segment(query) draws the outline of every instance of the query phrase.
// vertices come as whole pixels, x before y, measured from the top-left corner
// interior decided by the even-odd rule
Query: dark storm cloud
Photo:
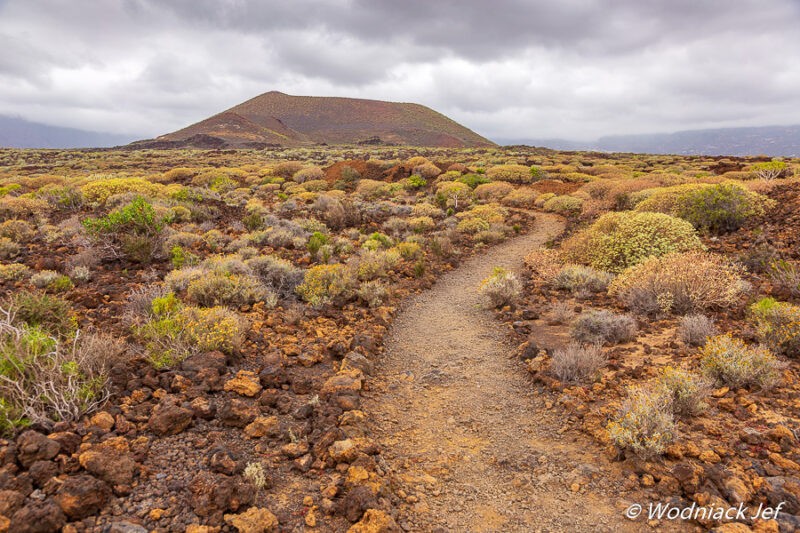
[[[796,88],[800,82],[800,4],[792,0],[682,0],[664,1],[618,0],[504,1],[424,0],[365,0],[265,2],[254,0],[125,0],[94,2],[87,0],[0,0],[0,112],[61,125],[152,135],[175,129],[265,91],[279,90],[293,94],[340,95],[425,103],[488,136],[509,138],[554,137],[590,138],[606,134],[672,130],[701,127],[800,122]]]

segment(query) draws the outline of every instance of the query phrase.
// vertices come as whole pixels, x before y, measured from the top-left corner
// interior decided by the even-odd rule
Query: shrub
[[[569,264],[563,266],[551,281],[552,286],[558,289],[568,290],[574,294],[579,293],[592,292],[594,293],[606,291],[609,284],[614,279],[613,275],[607,272],[599,271],[591,267],[582,265]]]
[[[187,289],[190,283],[205,276],[209,272],[204,268],[191,266],[169,272],[164,279],[164,285],[174,292],[181,292]]]
[[[156,196],[164,189],[163,185],[155,184],[140,178],[111,178],[109,179],[103,179],[90,182],[81,188],[81,192],[87,201],[101,204],[105,203],[110,196],[125,193],[134,193],[151,197]]]
[[[229,306],[236,307],[262,302],[268,307],[273,307],[277,302],[276,294],[259,281],[249,276],[243,275],[234,275],[217,272],[213,272],[188,282],[187,290],[187,299],[203,307]]]
[[[45,270],[38,272],[31,277],[31,284],[40,289],[44,289],[55,292],[64,292],[73,288],[73,284],[69,276],[63,275],[57,272],[48,270]]]
[[[656,394],[663,394],[668,397],[673,413],[679,416],[690,416],[702,412],[707,406],[704,401],[710,391],[710,385],[704,378],[685,370],[667,366],[662,370],[656,383]]]
[[[210,351],[217,350],[230,354],[238,352],[244,337],[245,330],[243,321],[239,315],[225,307],[218,306],[204,309],[188,307],[182,310],[180,318],[185,325],[186,332],[199,351]]]
[[[10,433],[20,426],[35,424],[52,427],[53,423],[63,421],[72,422],[101,405],[108,397],[109,369],[125,350],[125,343],[105,334],[90,334],[76,337],[72,342],[67,344],[37,328],[28,326],[18,327],[11,323],[9,312],[0,309],[0,418],[0,432]]]
[[[637,333],[637,325],[635,319],[629,315],[620,315],[607,310],[591,310],[578,317],[573,324],[571,331],[572,338],[579,342],[586,344],[596,344],[601,345],[606,343],[615,344],[634,340]]]
[[[335,299],[348,293],[352,285],[351,279],[343,264],[331,264],[314,266],[306,270],[302,283],[296,287],[296,292],[308,303],[316,307],[332,303]]]
[[[560,273],[564,266],[560,251],[554,249],[538,248],[528,254],[524,260],[525,264],[532,272],[536,276],[542,279],[546,282],[551,282]]]
[[[489,230],[491,226],[490,223],[485,220],[475,217],[477,218],[465,218],[458,222],[456,229],[461,233],[472,235],[476,234],[480,232]]]
[[[384,197],[387,197],[391,194],[390,183],[368,179],[360,179],[356,188],[356,194],[364,198],[373,199]]]
[[[474,190],[481,185],[488,184],[492,181],[489,178],[481,174],[470,173],[459,177],[455,180],[458,182],[464,183]]]
[[[0,280],[13,280],[11,281],[19,280],[26,276],[29,272],[29,268],[23,264],[17,263],[12,263],[10,264],[0,264]]]
[[[774,287],[780,291],[784,291],[790,296],[794,298],[800,298],[800,267],[797,262],[791,262],[783,260],[774,260],[769,263],[768,275]]]
[[[670,397],[660,391],[641,387],[630,389],[628,399],[624,402],[619,414],[606,426],[612,440],[618,447],[631,451],[645,458],[650,458],[664,453],[668,445],[673,441],[675,432],[673,410]]]
[[[442,171],[434,163],[426,162],[413,167],[412,174],[420,176],[426,180],[436,178]]]
[[[497,308],[513,304],[520,298],[522,290],[522,284],[516,275],[512,272],[500,267],[495,267],[491,275],[482,281],[480,287],[480,293],[487,301],[490,307]]]
[[[152,204],[141,197],[136,197],[133,201],[122,207],[114,210],[104,217],[96,218],[88,218],[83,221],[83,226],[99,241],[121,250],[133,260],[144,261],[150,258],[156,249],[155,242],[165,225],[166,219],[158,215]]]
[[[553,325],[565,324],[569,323],[573,320],[575,313],[572,307],[568,302],[559,301],[549,305],[549,312],[550,316],[548,320],[548,324]]]
[[[21,243],[32,240],[36,233],[36,230],[34,226],[25,220],[11,219],[13,220],[7,220],[0,225],[0,237],[5,237],[17,243]]]
[[[685,344],[692,346],[703,346],[708,338],[717,334],[717,329],[712,319],[702,314],[690,314],[682,317],[679,325],[678,332],[681,339]]]
[[[778,178],[786,171],[787,167],[786,162],[780,161],[770,161],[768,162],[762,162],[756,163],[750,166],[749,170],[755,174],[759,179],[770,180]]]
[[[20,245],[15,242],[7,237],[0,237],[0,259],[5,259],[7,260],[12,259],[20,253],[21,249]]]
[[[502,181],[521,184],[530,183],[535,180],[532,175],[531,168],[523,165],[511,164],[499,165],[491,167],[486,171],[486,175],[493,181]]]
[[[415,216],[417,217],[412,217],[407,220],[409,227],[416,233],[424,233],[433,229],[437,226],[435,222],[430,216]]]
[[[302,269],[294,266],[291,262],[275,256],[266,255],[262,255],[248,259],[245,263],[260,280],[273,290],[280,296],[284,298],[291,296],[304,277]]]
[[[510,192],[502,198],[501,203],[503,205],[521,208],[530,208],[534,206],[535,202],[539,196],[537,192],[531,189],[520,188]]]
[[[422,254],[421,248],[419,244],[415,242],[400,242],[396,247],[396,249],[402,258],[407,260],[411,260],[419,258]]]
[[[423,202],[416,204],[412,207],[412,215],[415,217],[429,217],[427,218],[436,217],[440,217],[444,214],[442,209],[432,204]]]
[[[556,196],[546,201],[542,207],[545,212],[552,212],[566,216],[578,214],[581,210],[583,204],[583,200],[579,198],[571,196],[564,195],[562,196]]]
[[[359,255],[352,258],[351,263],[354,267],[355,276],[360,280],[365,281],[386,276],[388,271],[396,267],[400,260],[400,254],[395,250],[378,250],[362,249],[359,253]]]
[[[735,338],[728,334],[710,337],[701,351],[701,367],[705,375],[719,383],[735,388],[749,386],[756,386],[767,391],[780,381],[782,365],[768,348],[760,347],[748,347],[741,339]]]
[[[316,166],[310,166],[297,171],[293,174],[292,179],[297,183],[304,183],[310,181],[320,180],[324,180],[325,176],[324,171],[320,168]]]
[[[320,249],[323,246],[328,243],[329,240],[328,236],[316,230],[308,239],[306,246],[307,249],[311,255],[311,256],[316,258]]]
[[[442,182],[437,187],[437,195],[440,205],[444,205],[449,206],[458,211],[460,205],[463,207],[469,205],[472,195],[472,189],[466,184],[459,182]]]
[[[787,302],[779,302],[772,298],[765,298],[749,307],[755,319],[759,336],[762,342],[775,352],[794,358],[800,357],[800,306],[794,305]]]
[[[71,308],[70,303],[59,297],[49,295],[43,292],[32,292],[23,290],[16,292],[5,301],[3,307],[9,309],[12,313],[14,324],[18,326],[22,325],[39,328],[52,335],[62,337],[72,336],[77,328],[77,319]]]
[[[687,252],[704,248],[691,224],[683,220],[660,213],[647,213],[622,212],[605,214],[591,226],[570,238],[561,247],[567,260],[588,265],[600,270],[617,273],[637,264],[652,256],[660,256],[675,252]]]
[[[515,190],[512,184],[505,182],[489,182],[488,181],[473,187],[476,198],[482,200],[499,201],[510,193]]]
[[[427,180],[421,176],[417,174],[412,174],[407,180],[407,188],[413,190],[421,189],[427,185]]]
[[[557,349],[553,352],[550,371],[555,377],[564,382],[584,382],[594,379],[606,363],[606,358],[599,345],[583,345],[572,341],[567,346]]]
[[[741,277],[742,269],[725,257],[706,252],[673,253],[662,257],[653,257],[623,272],[610,285],[609,294],[618,297],[624,304],[635,312],[643,314],[672,313],[681,315],[713,308],[730,308],[737,304],[742,294],[746,292],[747,286]]]
[[[686,184],[655,191],[651,196],[636,206],[636,211],[656,211],[680,217],[692,223],[696,228],[716,233],[723,233],[733,231],[741,227],[749,217],[764,216],[765,210],[775,203],[763,196],[748,190],[743,186],[733,182],[725,182],[718,184]]]
[[[384,283],[377,280],[363,282],[361,283],[356,293],[358,297],[370,307],[372,308],[380,306],[385,301],[388,296],[388,289]]]

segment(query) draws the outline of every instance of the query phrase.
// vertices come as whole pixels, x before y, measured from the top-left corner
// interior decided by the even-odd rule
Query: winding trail
[[[365,399],[373,436],[380,442],[393,477],[394,490],[408,503],[400,509],[399,522],[403,530],[477,532],[506,531],[640,531],[642,526],[624,518],[623,511],[629,502],[620,502],[621,474],[586,438],[560,431],[565,422],[536,395],[519,362],[510,356],[512,349],[501,324],[494,319],[492,312],[482,309],[477,287],[496,265],[519,271],[524,255],[563,231],[563,221],[557,216],[540,214],[530,234],[513,239],[463,263],[459,268],[442,276],[433,288],[413,298],[396,318],[386,340],[386,349]]]

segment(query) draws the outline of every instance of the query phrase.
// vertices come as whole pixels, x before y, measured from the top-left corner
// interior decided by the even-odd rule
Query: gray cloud
[[[563,0],[558,2],[450,0],[353,0],[262,2],[255,0],[119,0],[106,2],[45,0],[0,0],[0,112],[57,125],[151,136],[173,130],[266,91],[279,90],[292,94],[333,95],[420,102],[429,105],[489,137],[514,138],[564,137],[586,139],[609,134],[669,131],[705,127],[800,123],[796,89],[800,83],[800,4],[792,0],[740,0],[733,7],[728,0],[675,0],[668,2],[643,2],[639,0]]]

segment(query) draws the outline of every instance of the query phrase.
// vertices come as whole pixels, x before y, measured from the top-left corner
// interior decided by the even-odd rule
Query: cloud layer
[[[424,103],[493,139],[553,138],[591,139],[602,135],[670,131],[695,128],[800,123],[800,31],[800,4],[794,0],[681,0],[650,2],[638,0],[485,1],[469,0],[353,0],[266,2],[255,0],[0,0],[0,112],[54,125],[149,136],[172,131],[269,90],[305,95],[348,96]]]

